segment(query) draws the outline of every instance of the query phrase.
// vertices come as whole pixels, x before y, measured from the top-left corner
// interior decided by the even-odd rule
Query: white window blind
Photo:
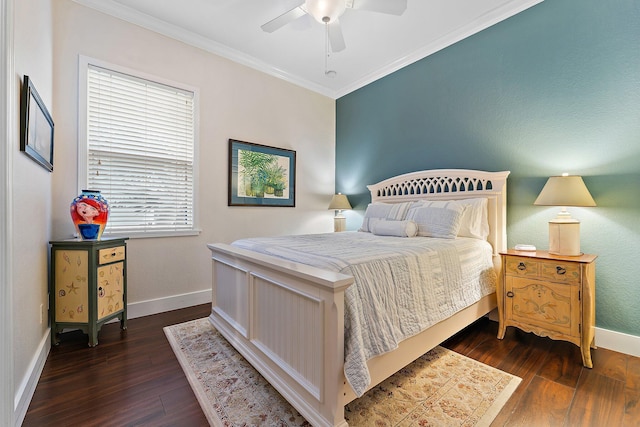
[[[195,126],[194,95],[195,93],[88,64],[87,76],[87,189],[100,190],[110,204],[110,214],[105,233],[119,234],[144,233],[150,234],[194,230],[194,130]]]

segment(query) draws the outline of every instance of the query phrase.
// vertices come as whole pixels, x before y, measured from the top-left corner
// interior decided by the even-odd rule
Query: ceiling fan
[[[307,14],[311,15],[315,19],[326,26],[330,45],[333,52],[338,52],[344,50],[346,46],[338,18],[344,13],[346,9],[365,10],[394,15],[402,15],[406,9],[408,0],[301,0],[297,6],[261,26],[262,30],[269,33],[273,32],[291,22]]]

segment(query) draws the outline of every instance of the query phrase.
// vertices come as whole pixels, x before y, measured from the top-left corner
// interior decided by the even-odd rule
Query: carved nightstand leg
[[[506,331],[505,313],[504,302],[504,297],[502,293],[503,292],[502,279],[500,279],[497,288],[497,297],[498,319],[499,325],[497,337],[499,339],[503,339],[505,335]]]
[[[504,278],[502,270],[498,279],[496,287],[497,304],[499,325],[497,337],[499,339],[503,339],[506,331],[504,307]],[[504,256],[501,261],[501,265],[504,266],[505,258],[504,260]]]
[[[497,337],[499,339],[503,339],[505,335],[506,331],[506,326],[503,321],[500,321],[499,323],[499,327]]]
[[[583,363],[584,366],[588,368],[593,368],[593,365],[591,357],[591,348],[588,344],[587,346],[582,346],[581,348]]]

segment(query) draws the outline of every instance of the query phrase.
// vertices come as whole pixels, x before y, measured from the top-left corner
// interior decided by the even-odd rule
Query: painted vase
[[[70,206],[70,213],[78,234],[83,240],[100,240],[108,219],[109,213],[109,206],[107,200],[96,190],[82,190],[81,194],[74,198]]]

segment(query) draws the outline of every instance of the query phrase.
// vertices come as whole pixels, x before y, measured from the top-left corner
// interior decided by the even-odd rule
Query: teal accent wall
[[[558,208],[532,206],[548,176],[565,172],[582,176],[599,207],[568,209],[581,223],[581,247],[584,252],[597,254],[597,327],[640,336],[640,155],[640,0],[548,0],[337,100],[336,159],[336,190],[347,194],[356,211],[348,216],[347,228],[354,230],[360,226],[362,212],[370,200],[366,185],[403,173],[436,168],[459,168],[512,171],[508,183],[508,244],[531,243],[542,249],[548,249],[548,220],[554,217]]]

